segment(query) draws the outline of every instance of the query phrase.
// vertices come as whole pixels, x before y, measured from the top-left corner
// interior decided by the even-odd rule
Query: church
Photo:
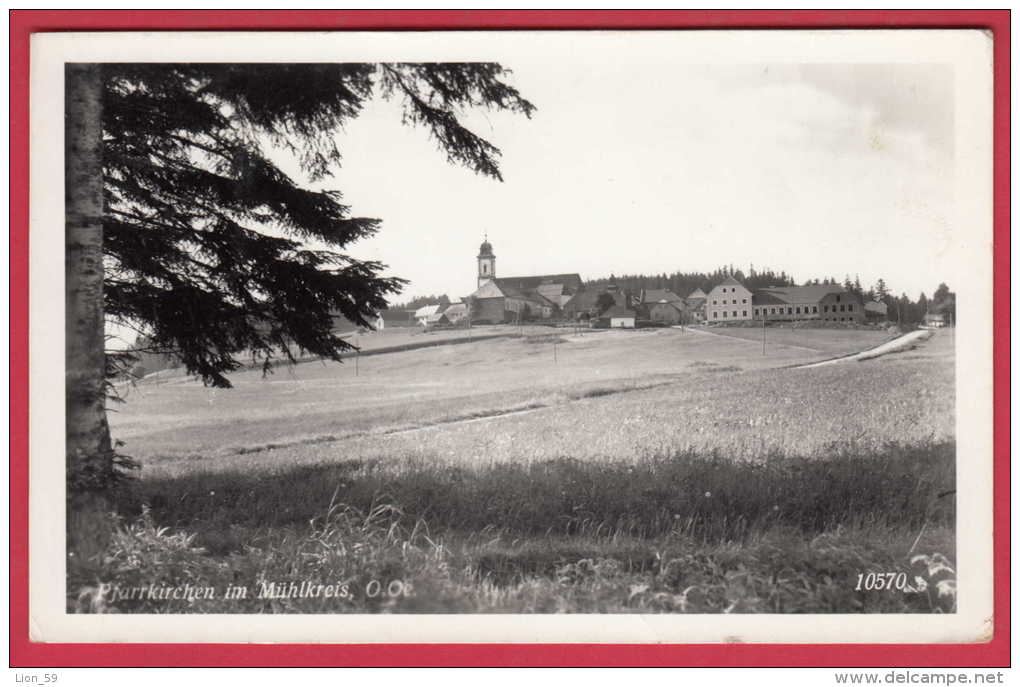
[[[486,238],[480,247],[477,257],[477,290],[468,297],[472,305],[472,322],[481,324],[511,322],[522,320],[544,319],[556,316],[567,303],[584,288],[581,278],[577,273],[515,277],[496,277],[496,258],[491,244]]]

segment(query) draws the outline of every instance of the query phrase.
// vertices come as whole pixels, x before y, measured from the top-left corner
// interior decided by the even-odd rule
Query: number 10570
[[[903,572],[887,572],[881,573],[869,572],[867,573],[859,573],[857,577],[856,591],[867,590],[865,591],[900,590],[904,590],[907,585],[907,575]]]

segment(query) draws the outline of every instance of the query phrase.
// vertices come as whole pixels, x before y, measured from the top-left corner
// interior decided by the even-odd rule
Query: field
[[[182,376],[162,375],[123,390],[127,401],[111,419],[113,434],[143,467],[120,500],[121,528],[107,561],[118,582],[159,580],[220,588],[230,584],[256,589],[268,582],[341,581],[353,591],[346,597],[211,599],[182,602],[111,602],[71,581],[69,604],[73,610],[288,612],[724,612],[928,612],[951,609],[944,578],[954,559],[954,398],[952,333],[943,331],[914,350],[863,362],[804,369],[795,366],[866,349],[888,340],[886,332],[863,330],[769,330],[765,356],[759,340],[702,330],[586,331],[484,327],[470,334],[509,336],[464,342],[466,331],[443,334],[461,343],[362,356],[355,365],[317,362],[236,374],[233,390],[210,390]],[[857,590],[857,575],[903,571],[911,589],[882,592]],[[362,336],[365,350],[388,348],[434,335],[388,332]],[[373,580],[393,592],[370,595]]]

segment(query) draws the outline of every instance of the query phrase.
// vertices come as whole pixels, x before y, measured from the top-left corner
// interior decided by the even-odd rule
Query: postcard
[[[33,35],[31,72],[30,637],[39,642],[975,643],[992,633],[992,38],[979,30],[665,31],[49,33]]]

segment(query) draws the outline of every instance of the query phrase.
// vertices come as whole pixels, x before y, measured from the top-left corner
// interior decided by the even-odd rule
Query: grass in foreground
[[[757,461],[734,461],[718,454],[676,453],[630,462],[594,462],[559,459],[523,464],[500,463],[479,467],[439,465],[422,461],[329,464],[253,474],[194,474],[136,483],[121,503],[122,524],[101,571],[69,578],[68,610],[86,612],[690,612],[931,612],[953,610],[955,443],[943,442],[920,445],[839,446],[822,457],[770,456]],[[176,599],[113,598],[112,584],[122,589],[190,586],[209,598]],[[858,575],[901,572],[904,590],[858,590]],[[244,598],[225,599],[228,588],[247,592]]]

